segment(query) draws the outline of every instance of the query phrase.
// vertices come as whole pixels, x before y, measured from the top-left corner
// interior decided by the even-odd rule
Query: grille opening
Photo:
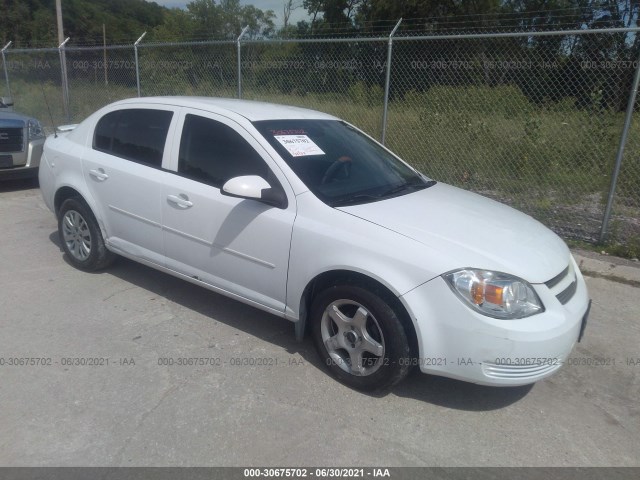
[[[0,153],[21,152],[24,150],[24,128],[0,128]]]

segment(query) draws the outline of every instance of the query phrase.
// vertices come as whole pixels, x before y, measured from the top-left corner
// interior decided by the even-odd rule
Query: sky
[[[251,4],[263,10],[273,10],[276,15],[275,25],[281,25],[283,22],[283,10],[284,0],[240,0],[241,5],[247,5]],[[302,0],[298,0],[293,4],[301,5],[293,11],[290,20],[290,24],[295,24],[299,21],[309,19],[306,11],[302,6]],[[179,8],[183,8],[192,0],[151,0],[158,4],[171,8],[175,7]]]

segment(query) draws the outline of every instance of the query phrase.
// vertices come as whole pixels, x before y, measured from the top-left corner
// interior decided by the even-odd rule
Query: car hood
[[[433,267],[439,268],[441,273],[459,268],[468,267],[498,271],[518,276],[532,283],[542,283],[554,277],[568,265],[570,253],[567,246],[556,234],[531,217],[510,207],[482,196],[446,184],[438,183],[429,188],[398,197],[366,204],[337,208],[342,211],[378,225],[415,240],[429,249],[434,262]]]
[[[33,118],[17,113],[9,111],[4,111],[0,110],[0,124],[4,122],[7,123],[7,122],[14,123],[21,120],[23,127],[25,122]]]

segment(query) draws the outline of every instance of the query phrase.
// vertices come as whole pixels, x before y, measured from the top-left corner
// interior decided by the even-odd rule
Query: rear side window
[[[232,128],[217,121],[195,115],[188,114],[185,119],[180,146],[178,172],[188,178],[216,187],[220,187],[228,180],[237,176],[252,175],[257,175],[266,179],[269,171],[267,166],[257,151],[237,132]]]
[[[95,129],[93,145],[94,149],[136,162],[158,168],[161,166],[166,139],[173,112],[163,110],[147,109],[125,109],[109,113],[100,119]]]

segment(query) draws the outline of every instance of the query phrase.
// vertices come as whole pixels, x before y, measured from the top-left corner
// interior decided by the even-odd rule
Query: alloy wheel
[[[354,301],[346,299],[340,299],[329,304],[323,314],[321,321],[321,330],[322,340],[329,356],[334,363],[347,373],[357,376],[367,376],[376,372],[383,365],[385,354],[385,343],[382,331],[375,317],[362,305]]]
[[[69,210],[64,215],[62,224],[63,228],[63,239],[66,245],[68,252],[76,259],[80,261],[86,260],[89,256],[91,252],[91,236],[88,224],[81,214],[74,210]]]

